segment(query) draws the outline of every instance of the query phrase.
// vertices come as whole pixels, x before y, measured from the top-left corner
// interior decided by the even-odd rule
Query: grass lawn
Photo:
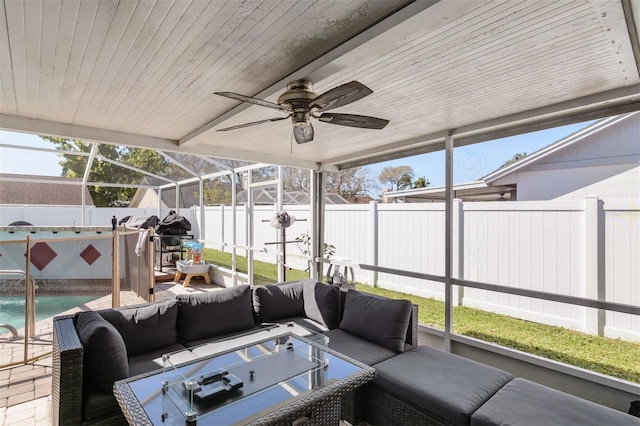
[[[544,357],[640,384],[640,344],[621,340],[590,335],[560,327],[545,325],[467,307],[454,307],[454,332]],[[359,284],[358,290],[397,299],[407,299],[419,306],[419,323],[444,329],[444,302]],[[277,265],[254,261],[254,284],[265,284],[277,282]],[[231,254],[205,248],[203,258],[209,262],[229,268],[231,264]],[[287,270],[287,281],[308,278],[308,272],[296,270]],[[247,258],[237,256],[237,269],[241,272],[247,273]]]

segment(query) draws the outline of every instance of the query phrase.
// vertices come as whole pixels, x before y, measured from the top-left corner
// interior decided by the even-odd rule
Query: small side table
[[[194,277],[202,277],[205,281],[207,284],[211,284],[210,278],[208,272],[203,272],[205,273],[187,273],[184,280],[183,287],[188,287],[189,285],[190,280]],[[179,281],[184,273],[180,271],[177,271],[175,275],[175,281]]]

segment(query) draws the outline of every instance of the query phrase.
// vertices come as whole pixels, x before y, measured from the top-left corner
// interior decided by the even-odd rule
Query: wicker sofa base
[[[366,395],[364,418],[367,423],[373,426],[396,426],[401,424],[412,425],[435,426],[448,426],[452,424],[425,412],[403,401],[374,384],[371,383],[362,388]]]

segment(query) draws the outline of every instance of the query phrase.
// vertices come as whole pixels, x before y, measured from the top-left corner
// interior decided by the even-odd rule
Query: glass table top
[[[312,397],[315,392],[362,370],[361,366],[326,348],[326,338],[319,334],[303,337],[287,332],[234,349],[181,363],[187,350],[198,353],[198,347],[167,354],[163,357],[164,368],[160,371],[137,379],[128,379],[124,381],[152,424],[162,425],[209,424],[224,424],[247,423],[301,398]]]

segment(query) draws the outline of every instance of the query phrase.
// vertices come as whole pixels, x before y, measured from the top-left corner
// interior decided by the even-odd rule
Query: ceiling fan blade
[[[309,104],[309,108],[314,108],[325,111],[349,104],[367,96],[373,92],[372,90],[357,81],[351,81],[351,82],[338,86],[323,93],[312,100]]]
[[[284,120],[290,118],[288,117],[277,117],[275,118],[267,119],[254,122],[247,123],[239,125],[233,126],[226,128],[216,130],[218,131],[225,131],[234,130],[236,129],[248,127],[265,123]]]
[[[289,113],[292,111],[290,109],[274,103],[260,99],[244,95],[238,94],[231,92],[215,92],[214,94],[236,100],[270,108],[275,109]]]
[[[374,117],[351,114],[327,113],[323,113],[318,118],[320,121],[333,124],[345,126],[372,129],[383,129],[389,122],[389,120]]]
[[[312,141],[314,137],[314,130],[311,124],[309,123],[304,126],[300,126],[294,125],[293,132],[296,142],[300,144],[306,143]]]

